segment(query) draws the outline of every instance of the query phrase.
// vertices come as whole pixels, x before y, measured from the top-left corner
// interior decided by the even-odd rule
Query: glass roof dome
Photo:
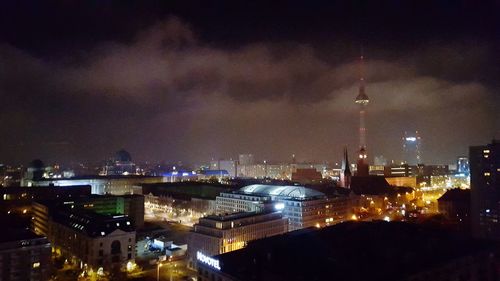
[[[308,188],[301,186],[292,186],[270,185],[255,184],[253,185],[246,186],[240,189],[240,192],[251,194],[257,194],[273,196],[290,197],[294,198],[301,199],[312,197],[325,196],[325,194],[321,192]]]

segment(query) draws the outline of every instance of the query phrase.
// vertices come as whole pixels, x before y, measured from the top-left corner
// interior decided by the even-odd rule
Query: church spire
[[[350,164],[349,163],[348,156],[347,147],[344,148],[344,153],[341,170],[340,179],[340,185],[345,188],[350,188],[351,178]]]

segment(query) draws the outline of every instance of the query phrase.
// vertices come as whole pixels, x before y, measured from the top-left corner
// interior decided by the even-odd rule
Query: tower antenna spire
[[[366,107],[369,103],[369,99],[365,91],[364,66],[364,58],[363,51],[361,48],[360,63],[360,79],[359,90],[358,95],[355,100],[355,103],[359,105],[359,119],[359,146],[360,148],[359,153],[358,164],[358,168],[357,175],[368,176],[368,171],[366,146],[366,136],[365,113]]]

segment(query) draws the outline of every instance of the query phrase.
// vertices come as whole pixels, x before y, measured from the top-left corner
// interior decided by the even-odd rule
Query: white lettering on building
[[[220,263],[219,265],[219,260],[209,257],[198,251],[197,252],[197,260],[214,268],[218,270],[221,270]]]

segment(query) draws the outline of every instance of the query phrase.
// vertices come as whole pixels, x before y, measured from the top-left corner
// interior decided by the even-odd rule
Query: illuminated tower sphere
[[[363,75],[363,66],[364,56],[360,56],[360,62],[361,70],[359,91],[358,95],[355,100],[355,103],[358,104],[360,110],[359,113],[360,117],[359,130],[360,143],[359,144],[360,149],[359,150],[357,164],[357,176],[368,176],[369,168],[367,162],[366,139],[365,113],[366,107],[369,103],[369,99],[365,92],[365,83]]]

